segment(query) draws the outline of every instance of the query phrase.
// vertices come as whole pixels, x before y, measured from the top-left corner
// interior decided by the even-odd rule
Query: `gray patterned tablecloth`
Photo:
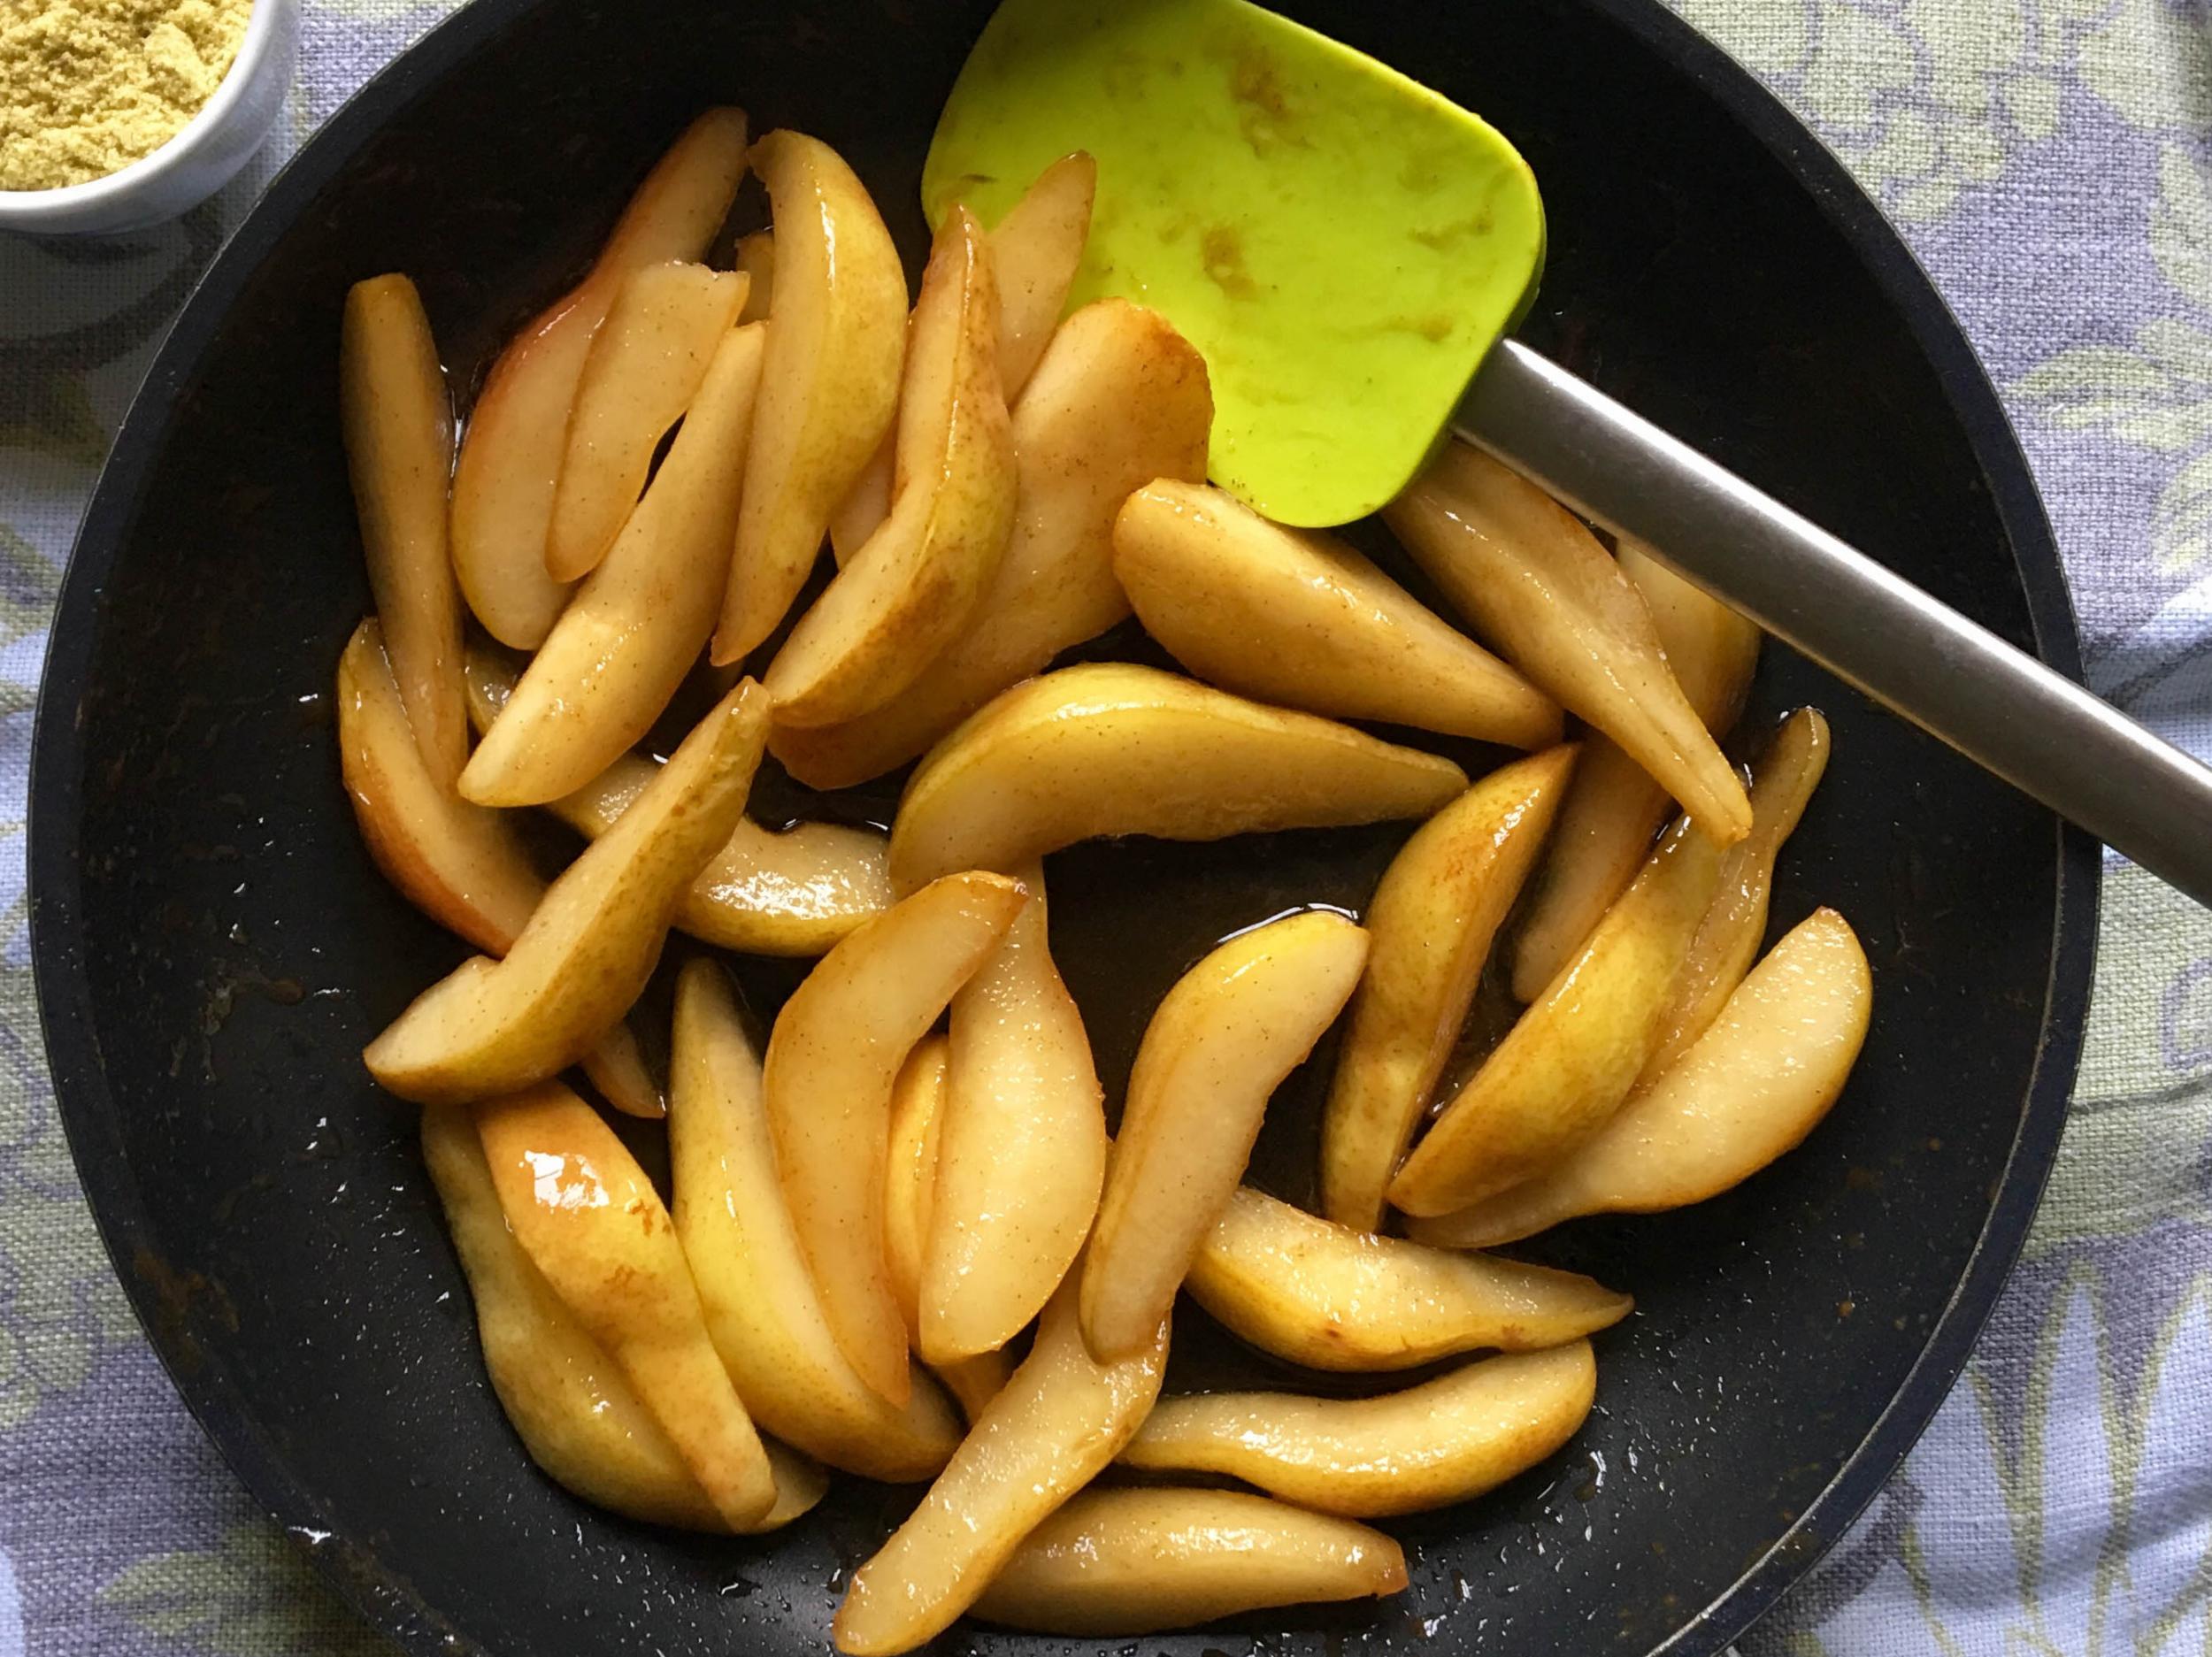
[[[2212,751],[2212,18],[2203,0],[1677,0],[1679,9],[1762,75],[1847,158],[1926,261],[2002,389],[2040,479],[2066,555],[2096,687],[2199,753]],[[116,243],[42,246],[0,238],[0,1657],[284,1657],[380,1651],[250,1504],[187,1418],[133,1323],[77,1192],[41,1058],[24,934],[23,798],[35,686],[56,582],[107,440],[185,288],[278,161],[357,85],[449,7],[450,0],[306,0],[303,66],[285,128],[248,177],[184,223]],[[2129,867],[2111,866],[2090,1043],[2058,1171],[2024,1262],[1939,1422],[1858,1530],[1746,1644],[1747,1653],[2173,1657],[2212,1652],[2212,920]]]

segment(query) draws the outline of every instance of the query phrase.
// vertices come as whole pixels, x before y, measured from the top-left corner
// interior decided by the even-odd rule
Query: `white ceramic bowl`
[[[283,106],[294,71],[299,32],[299,0],[256,0],[238,54],[209,101],[174,136],[146,157],[111,174],[77,185],[33,191],[0,191],[0,229],[44,234],[96,234],[142,228],[183,214],[229,180],[265,140]]]

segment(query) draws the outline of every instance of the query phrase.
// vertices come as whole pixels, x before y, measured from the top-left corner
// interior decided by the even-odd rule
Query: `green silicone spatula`
[[[1004,0],[976,43],[942,114],[923,179],[932,223],[961,198],[994,223],[1045,165],[1086,149],[1099,164],[1093,231],[1075,302],[1118,295],[1163,311],[1206,356],[1217,405],[1209,464],[1213,479],[1277,520],[1306,526],[1340,524],[1371,512],[1402,487],[1448,431],[1489,450],[1595,523],[1642,539],[1678,572],[1778,637],[2201,901],[2212,902],[2212,770],[1508,336],[1532,297],[1544,257],[1544,214],[1530,169],[1500,133],[1402,73],[1243,0]]]

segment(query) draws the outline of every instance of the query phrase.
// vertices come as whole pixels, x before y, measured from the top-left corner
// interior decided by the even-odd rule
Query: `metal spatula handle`
[[[1594,521],[1647,541],[1669,566],[1832,671],[2204,904],[2212,905],[2212,771],[2125,716],[1525,347],[1508,339],[1491,352],[1461,409],[1456,430]]]

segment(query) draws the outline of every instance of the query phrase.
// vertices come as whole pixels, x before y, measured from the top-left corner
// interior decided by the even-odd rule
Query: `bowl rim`
[[[78,709],[89,676],[98,602],[150,473],[150,440],[197,371],[224,318],[303,211],[389,120],[457,65],[534,12],[545,0],[474,0],[433,27],[348,98],[282,168],[189,293],[131,405],[98,479],[62,580],[37,700],[28,798],[29,930],[35,983],[58,1111],[104,1248],[173,1385],[253,1498],[309,1550],[328,1582],[370,1625],[419,1657],[484,1652],[369,1549],[330,1530],[317,1504],[231,1385],[191,1359],[173,1328],[165,1336],[157,1286],[132,1268],[150,1231],[101,1066],[79,924],[81,878],[74,832],[82,805]],[[1903,1381],[1842,1465],[1774,1544],[1650,1652],[1694,1657],[1719,1653],[1804,1576],[1886,1483],[1950,1392],[2018,1257],[2055,1160],[2084,1039],[2096,942],[2103,854],[2093,836],[2054,818],[2057,854],[2051,960],[2036,1056],[1992,1206],[1957,1282]],[[1924,268],[1837,156],[1745,67],[1657,0],[1575,0],[1688,80],[1772,155],[1845,240],[1934,371],[2006,533],[2039,659],[2078,683],[2084,679],[2080,641],[2058,548],[2024,456],[1988,375]]]
[[[35,190],[0,190],[0,228],[27,233],[66,229],[123,203],[144,199],[208,148],[283,44],[288,13],[296,11],[300,0],[254,0],[236,55],[206,102],[173,134],[149,153],[111,173],[74,184]]]

